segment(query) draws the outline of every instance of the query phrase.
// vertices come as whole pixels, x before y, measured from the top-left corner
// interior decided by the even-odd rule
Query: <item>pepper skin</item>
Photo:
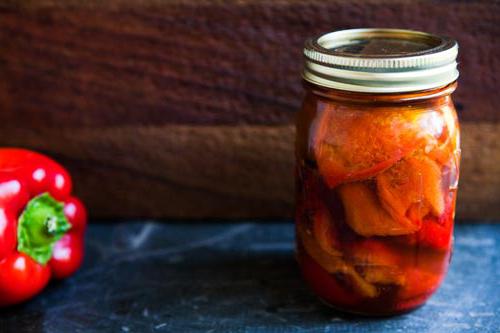
[[[87,219],[87,214],[84,206],[79,200],[71,195],[72,184],[69,174],[62,166],[45,156],[28,150],[13,148],[0,148],[0,307],[21,303],[33,297],[44,289],[51,278],[62,279],[71,275],[81,266],[84,249],[84,235]]]

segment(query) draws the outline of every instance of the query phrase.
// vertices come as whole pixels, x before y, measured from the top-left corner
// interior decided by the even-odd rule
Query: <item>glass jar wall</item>
[[[451,256],[453,224],[460,158],[458,121],[451,97],[457,85],[454,81],[443,86],[408,92],[356,92],[323,86],[306,78],[305,86],[306,94],[302,108],[297,118],[296,159],[296,214],[297,256],[304,278],[318,296],[327,303],[341,310],[370,315],[387,315],[408,311],[424,303],[436,290],[445,276]]]

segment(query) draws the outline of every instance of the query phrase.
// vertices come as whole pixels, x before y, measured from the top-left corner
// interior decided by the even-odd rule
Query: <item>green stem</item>
[[[71,227],[64,214],[64,204],[56,200],[46,192],[29,201],[25,209],[19,218],[18,229],[18,251],[26,254],[41,264],[46,264],[51,258],[54,245]]]

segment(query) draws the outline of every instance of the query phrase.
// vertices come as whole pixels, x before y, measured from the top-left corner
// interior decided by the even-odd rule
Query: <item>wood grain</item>
[[[368,26],[396,27],[418,29],[456,37],[460,44],[460,86],[455,98],[463,120],[500,121],[500,113],[495,111],[499,104],[500,50],[500,3],[488,1],[409,1],[403,0],[353,1],[196,1],[116,1],[48,1],[8,2],[0,6],[0,74],[2,78],[0,101],[0,122],[20,126],[97,126],[170,123],[190,124],[281,124],[289,122],[301,99],[300,75],[303,41],[310,36],[335,29]]]
[[[52,155],[68,167],[75,177],[76,190],[84,199],[96,217],[126,217],[228,218],[288,217],[293,213],[293,152],[294,130],[292,125],[276,126],[210,126],[164,125],[160,126],[126,126],[98,129],[71,129],[57,128],[31,129],[13,128],[1,132],[1,139],[4,144],[15,144],[39,150]],[[500,124],[463,123],[463,160],[457,212],[459,218],[500,218],[500,178],[497,173],[500,162]]]
[[[454,36],[460,43],[460,85],[454,96],[464,127],[464,158],[462,184],[458,211],[460,217],[500,217],[500,161],[498,149],[500,114],[497,109],[500,99],[498,92],[500,73],[500,3],[491,1],[371,0],[366,1],[232,0],[172,0],[3,1],[0,6],[0,144],[26,147],[45,151],[66,164],[75,175],[78,192],[84,197],[95,217],[281,217],[290,215],[293,194],[292,157],[293,130],[291,123],[302,97],[300,74],[304,39],[318,33],[342,28],[379,26],[417,29]]]

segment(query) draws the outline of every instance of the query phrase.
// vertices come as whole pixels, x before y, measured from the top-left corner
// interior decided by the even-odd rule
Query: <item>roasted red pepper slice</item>
[[[376,112],[362,111],[353,112],[348,110],[325,109],[321,112],[313,125],[313,134],[312,143],[318,167],[327,184],[332,188],[342,183],[367,179],[390,167],[404,157],[420,148],[435,146],[442,131],[444,120],[439,114],[431,112],[380,110]]]
[[[320,205],[318,209],[315,213],[313,217],[313,229],[312,227],[313,234],[316,239],[318,244],[324,251],[330,254],[340,256],[341,254],[340,250],[339,237],[339,233],[326,206]]]
[[[376,194],[368,185],[358,182],[340,185],[338,191],[344,207],[346,219],[346,223],[358,234],[366,237],[375,236],[394,236],[415,233],[420,227],[420,222],[414,222],[407,218],[395,219],[382,207]]]
[[[25,301],[39,293],[46,285],[51,277],[64,278],[74,273],[81,264],[83,256],[83,240],[87,217],[83,204],[77,199],[70,196],[72,184],[68,173],[62,166],[45,156],[28,150],[3,147],[0,151],[0,306],[7,306]]]
[[[405,285],[405,275],[401,267],[404,261],[402,256],[399,255],[397,249],[385,244],[381,241],[373,239],[365,239],[347,244],[345,248],[345,255],[348,261],[356,267],[361,272],[363,277],[367,282],[372,283],[386,285]]]
[[[396,238],[393,240],[412,246],[422,246],[445,252],[449,250],[452,244],[453,228],[453,215],[455,203],[455,193],[450,193],[445,199],[445,208],[443,213],[438,217],[431,215],[426,216],[423,220],[420,229],[415,233]]]
[[[452,240],[453,230],[453,217],[448,206],[444,213],[438,218],[433,216],[428,218],[423,221],[421,229],[416,234],[416,242],[421,245],[431,247],[439,250],[446,251],[450,249]]]
[[[438,287],[441,281],[444,274],[434,274],[425,270],[415,268],[413,269],[407,269],[406,274],[407,283],[398,291],[398,296],[401,300],[405,300],[421,296],[429,295],[433,293]]]
[[[318,240],[318,235],[316,230],[311,234],[302,221],[300,221],[296,224],[297,230],[297,235],[300,240],[305,252],[319,265],[328,273],[341,275],[351,286],[355,290],[364,297],[375,297],[378,293],[377,288],[364,280],[356,270],[342,258],[342,253],[335,249],[333,241],[325,238],[323,227],[321,227],[321,236],[320,234],[321,241]],[[324,216],[321,217],[321,221],[324,217]]]
[[[363,301],[363,297],[353,292],[337,281],[336,275],[332,275],[321,266],[305,252],[301,252],[298,258],[302,271],[303,276],[313,288],[315,292],[328,302],[344,305],[354,305]]]
[[[440,216],[444,211],[444,196],[442,182],[442,175],[441,170],[438,164],[426,156],[415,156],[403,160],[384,172],[378,175],[376,179],[379,197],[383,207],[389,212],[394,219],[398,220],[410,218],[418,223],[430,212],[435,216]]]

